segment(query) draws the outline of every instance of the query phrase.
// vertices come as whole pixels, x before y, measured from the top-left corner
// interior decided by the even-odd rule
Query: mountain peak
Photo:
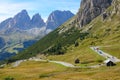
[[[24,9],[24,10],[21,11],[21,13],[29,14],[26,12],[28,11]]]
[[[23,10],[16,15],[14,16],[16,17],[21,16],[21,17],[25,15],[26,16],[28,17],[29,16],[27,10]]]
[[[62,11],[60,10],[56,10],[51,13],[52,14],[56,14],[59,13],[57,14],[63,13],[67,13],[65,14],[69,13],[67,14],[72,13],[74,15],[71,11],[67,10]]]
[[[16,15],[14,16],[16,17],[20,17],[27,16],[28,17],[29,16],[27,10],[23,10]]]
[[[29,27],[28,26],[30,25],[28,25],[30,22],[30,18],[26,10],[23,10],[20,12],[16,15],[15,15],[13,19],[14,23],[14,27],[16,27],[20,29],[28,29]]]
[[[63,12],[63,11],[60,10],[56,10],[51,13]]]
[[[41,17],[39,13],[35,13],[37,14],[33,15],[32,19],[35,18],[41,18]]]
[[[45,24],[43,20],[39,14],[38,12],[37,14],[33,15],[31,22],[32,27],[39,27],[37,28],[42,27],[45,25]]]
[[[52,12],[49,16],[46,24],[47,24],[47,28],[49,29],[53,29],[51,30],[55,29],[69,19],[75,15],[73,13],[69,11],[64,11],[56,10]]]

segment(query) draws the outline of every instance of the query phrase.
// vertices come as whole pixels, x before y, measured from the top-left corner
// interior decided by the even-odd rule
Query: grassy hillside
[[[72,46],[70,46],[67,51],[64,55],[53,55],[47,56],[47,59],[59,61],[63,61],[71,63],[76,65],[75,62],[76,59],[79,59],[80,60],[80,64],[78,65],[85,66],[93,65],[97,64],[101,64],[105,59],[97,54],[92,50],[88,47],[82,47],[84,46],[80,47],[82,46],[74,47],[74,45]]]
[[[0,80],[8,80],[5,78],[14,78],[16,80],[37,80],[41,79],[45,77],[48,77],[55,74],[52,73],[57,73],[68,70],[66,69],[67,68],[58,64],[43,62],[38,62],[30,61],[26,61],[28,62],[23,62],[20,66],[15,68],[10,64],[4,68],[0,69]]]
[[[109,46],[101,47],[101,51],[102,50],[114,56],[117,56],[120,60],[120,45],[111,45]]]
[[[84,61],[88,60],[88,61],[87,65],[91,63],[93,64],[98,61],[103,60],[100,56],[99,58],[95,57],[94,56],[98,56],[96,54],[94,55],[94,52],[91,52],[89,49],[90,46],[101,46],[101,49],[106,52],[111,54],[112,55],[117,57],[120,58],[120,45],[119,47],[120,41],[120,26],[119,28],[120,22],[120,16],[118,15],[110,16],[105,20],[104,21],[102,15],[101,15],[98,17],[89,24],[87,25],[83,28],[82,28],[81,32],[86,32],[86,31],[90,34],[86,36],[85,39],[81,40],[80,37],[75,41],[78,41],[79,42],[79,46],[78,47],[74,47],[74,45],[69,46],[65,55],[58,55],[52,56],[48,56],[49,59],[53,59],[58,60],[70,62],[74,63],[75,59],[78,58],[82,61],[80,62]],[[92,58],[93,60],[93,62],[89,62],[91,61]],[[92,56],[94,57],[91,57]]]

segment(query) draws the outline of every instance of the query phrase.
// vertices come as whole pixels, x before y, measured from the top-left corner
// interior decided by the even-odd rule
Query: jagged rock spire
[[[95,18],[101,14],[103,12],[111,5],[113,0],[82,0],[81,3],[80,9],[78,13],[78,16],[77,21],[79,22],[79,26],[82,27],[90,22]]]

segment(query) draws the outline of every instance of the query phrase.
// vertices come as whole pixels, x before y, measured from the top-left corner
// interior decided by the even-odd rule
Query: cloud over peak
[[[50,0],[52,1],[48,0],[1,0],[0,3],[0,22],[10,17],[12,17],[19,12],[24,9],[26,9],[28,12],[30,16],[31,16],[36,13],[40,13],[41,15],[44,19],[44,20],[47,19],[48,16],[52,11],[57,10],[69,10],[73,12],[74,13],[76,13],[79,8],[80,0]]]

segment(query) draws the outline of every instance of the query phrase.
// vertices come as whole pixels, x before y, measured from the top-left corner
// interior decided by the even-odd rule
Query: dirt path
[[[20,65],[22,62],[29,61],[47,61],[48,62],[60,64],[66,67],[76,67],[74,65],[66,62],[59,61],[55,61],[45,60],[37,58],[32,58],[28,60],[19,60],[13,63],[12,62],[12,67],[16,67]]]
[[[20,65],[22,62],[27,61],[25,60],[19,60],[17,61],[13,63],[12,62],[12,67],[16,67]]]
[[[48,61],[50,62],[60,64],[67,67],[76,67],[74,65],[66,62],[58,61]]]

